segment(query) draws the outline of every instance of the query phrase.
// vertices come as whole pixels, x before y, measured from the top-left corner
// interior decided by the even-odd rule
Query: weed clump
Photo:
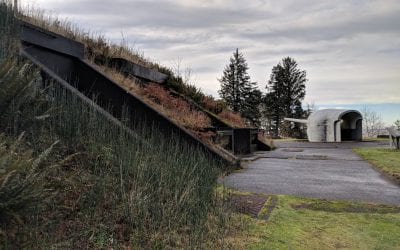
[[[211,122],[209,118],[203,113],[199,111],[192,107],[189,103],[182,99],[178,97],[173,97],[170,92],[157,84],[151,83],[143,88],[143,94],[152,100],[157,104],[166,109],[168,115],[179,123],[188,128],[195,130],[200,130],[206,128],[211,127]]]
[[[223,110],[218,116],[222,118],[224,120],[236,127],[243,128],[247,126],[246,122],[240,115],[240,114],[227,110]]]
[[[16,223],[21,222],[21,215],[28,210],[40,204],[41,200],[47,199],[50,194],[45,188],[44,178],[45,174],[44,163],[56,143],[39,155],[35,157],[31,150],[23,148],[22,142],[24,134],[22,134],[15,140],[11,140],[3,134],[0,137],[0,198],[0,223],[3,225],[11,222]]]

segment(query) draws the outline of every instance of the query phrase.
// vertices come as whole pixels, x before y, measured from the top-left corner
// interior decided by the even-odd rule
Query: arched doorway
[[[361,141],[362,139],[362,115],[358,112],[352,111],[347,113],[346,113],[340,118],[341,120],[340,128],[341,130],[341,141]]]

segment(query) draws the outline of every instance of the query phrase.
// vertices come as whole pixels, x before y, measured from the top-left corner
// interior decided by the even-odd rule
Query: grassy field
[[[314,199],[306,199],[289,196],[277,196],[278,200],[276,207],[272,212],[268,221],[253,218],[241,215],[236,218],[236,223],[240,223],[241,233],[228,240],[237,248],[246,249],[400,249],[400,207],[347,202],[330,201]]]
[[[361,148],[353,150],[362,157],[381,170],[398,183],[400,184],[400,150],[393,149],[377,148]]]

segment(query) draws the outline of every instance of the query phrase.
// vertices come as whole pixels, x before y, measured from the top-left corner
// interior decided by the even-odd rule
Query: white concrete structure
[[[325,109],[316,111],[309,116],[307,120],[301,120],[297,119],[285,118],[286,121],[289,121],[307,124],[307,130],[308,140],[311,142],[330,142],[353,141],[358,141],[362,140],[362,116],[360,112],[355,110],[333,109]]]

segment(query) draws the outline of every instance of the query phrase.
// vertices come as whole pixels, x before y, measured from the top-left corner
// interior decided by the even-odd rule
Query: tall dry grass
[[[166,136],[153,128],[145,128],[135,131],[141,140],[122,129],[78,97],[55,84],[48,85],[43,92],[40,81],[32,81],[31,88],[23,88],[19,92],[7,91],[13,98],[1,96],[2,109],[0,130],[12,137],[23,131],[27,131],[26,145],[30,145],[32,152],[40,152],[53,141],[60,141],[55,150],[57,156],[49,161],[60,166],[57,173],[47,178],[59,178],[68,173],[74,175],[75,170],[83,176],[87,176],[85,180],[68,177],[67,184],[60,180],[59,185],[68,187],[67,196],[46,204],[57,211],[64,211],[60,207],[62,203],[74,204],[69,213],[76,219],[91,214],[97,214],[100,218],[87,217],[87,224],[70,225],[70,231],[64,233],[53,227],[45,229],[57,234],[47,233],[43,237],[52,244],[51,238],[67,240],[70,247],[75,247],[81,236],[72,233],[78,228],[83,227],[91,231],[95,238],[103,233],[120,245],[121,239],[115,236],[114,224],[121,223],[125,226],[124,234],[128,234],[132,244],[140,247],[167,246],[173,241],[180,241],[183,246],[193,246],[204,243],[202,238],[206,232],[206,224],[209,215],[214,209],[214,191],[220,163],[214,162],[199,149],[191,147],[173,135]],[[19,86],[20,78],[13,81],[5,81],[0,77],[1,89],[14,89],[13,84]],[[103,213],[109,213],[110,218],[106,219],[107,228],[95,229]],[[39,108],[36,115],[22,115],[36,104]],[[30,192],[45,192],[36,187],[26,190]],[[41,96],[30,95],[24,91],[37,93]],[[84,244],[101,244],[95,240]],[[10,67],[9,74],[18,67]],[[49,223],[43,217],[41,222]],[[6,156],[7,151],[1,150]]]
[[[67,19],[61,19],[43,10],[32,7],[28,7],[20,10],[19,18],[25,21],[50,31],[82,43],[85,45],[86,53],[87,58],[93,61],[97,58],[109,58],[118,57],[123,58],[147,67],[156,67],[149,60],[145,58],[144,54],[137,49],[130,47],[128,43],[123,39],[120,44],[113,43],[102,35],[89,30],[85,30]]]
[[[17,48],[6,53],[17,58],[2,57],[0,61],[0,133],[4,134],[0,141],[1,181],[5,188],[0,190],[2,197],[16,197],[11,184],[18,183],[25,186],[21,195],[24,205],[42,206],[44,208],[26,213],[10,205],[4,205],[7,209],[2,211],[2,223],[13,214],[18,214],[19,224],[1,223],[0,240],[2,245],[14,248],[110,248],[122,247],[145,248],[200,248],[210,244],[210,223],[210,216],[217,218],[220,214],[215,202],[215,189],[221,163],[211,160],[204,151],[188,145],[172,134],[168,135],[162,134],[155,128],[142,127],[131,134],[97,110],[94,103],[89,103],[54,82],[44,84],[37,69],[17,56]],[[48,194],[49,189],[55,192],[51,199],[42,199],[37,194]],[[16,175],[12,167],[21,164],[21,175]],[[9,7],[0,3],[0,12],[9,13]],[[41,159],[40,168],[31,168],[29,164],[37,165],[37,159]],[[29,177],[34,185],[25,185],[25,177]],[[8,24],[3,21],[1,28],[5,30]],[[9,46],[3,46],[0,51],[7,50]],[[17,139],[24,132],[24,140]],[[35,174],[29,174],[30,169],[35,169]]]

